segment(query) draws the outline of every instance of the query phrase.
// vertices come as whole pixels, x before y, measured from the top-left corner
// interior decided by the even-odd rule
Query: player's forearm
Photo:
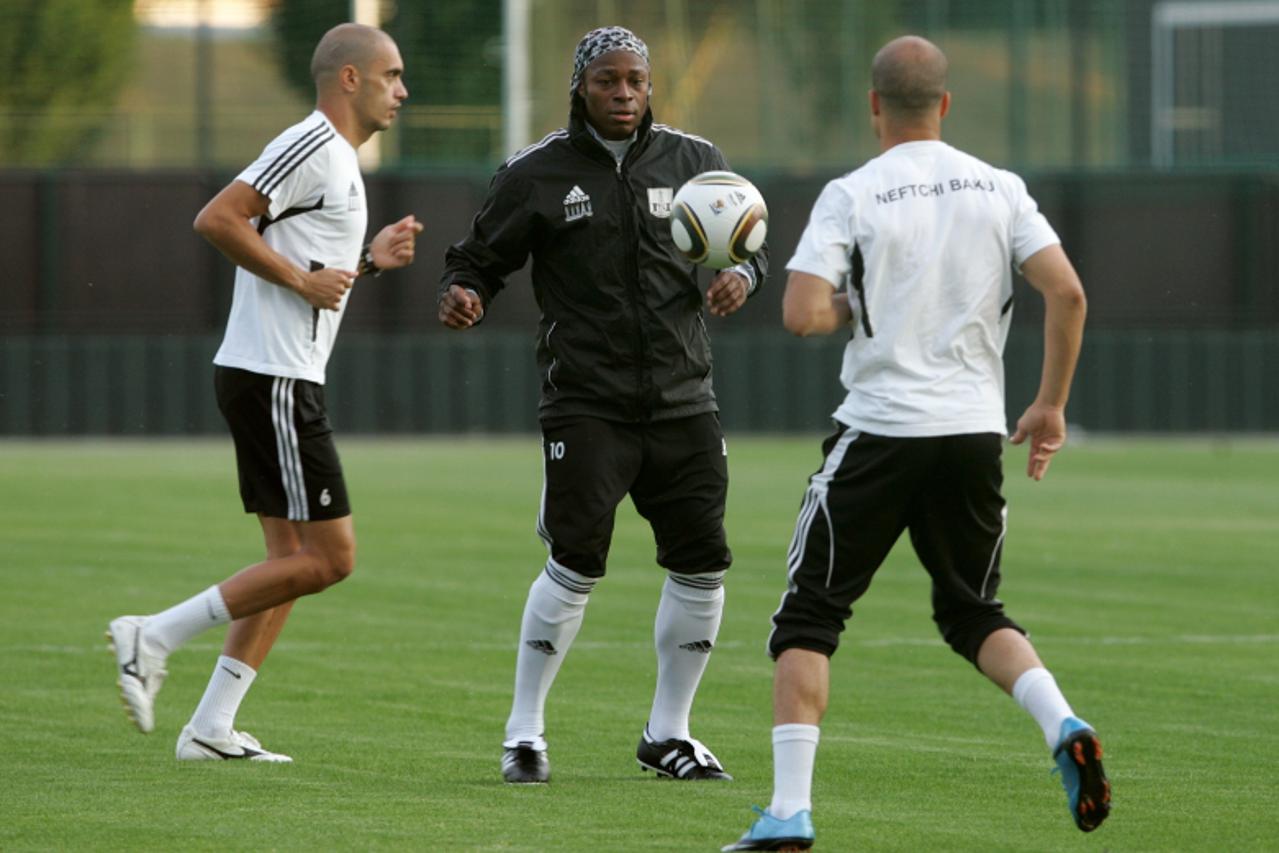
[[[783,324],[787,331],[802,337],[832,333],[848,325],[852,316],[846,293],[834,290],[832,285],[818,277],[800,272],[793,272],[789,278],[783,300]]]
[[[1044,359],[1040,387],[1035,402],[1063,409],[1067,402],[1081,346],[1086,310],[1086,302],[1082,289],[1046,297],[1044,328]]]
[[[825,304],[813,304],[800,311],[785,312],[784,325],[791,333],[802,337],[831,334],[847,327],[851,319],[851,311],[845,292],[834,292]]]
[[[271,249],[261,237],[250,221],[237,216],[229,216],[203,211],[195,223],[195,230],[213,245],[237,266],[265,280],[297,292],[301,289],[305,273],[285,257]]]

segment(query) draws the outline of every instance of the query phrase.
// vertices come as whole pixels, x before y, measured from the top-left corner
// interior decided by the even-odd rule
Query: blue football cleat
[[[810,810],[799,811],[786,820],[780,820],[756,806],[752,809],[759,814],[758,818],[737,843],[720,848],[725,853],[732,851],[803,851],[812,849],[815,837]]]
[[[1084,832],[1092,832],[1108,817],[1111,806],[1111,789],[1102,764],[1102,747],[1095,731],[1085,722],[1075,717],[1068,717],[1062,724],[1059,743],[1053,754],[1066,793],[1071,814],[1078,828]]]

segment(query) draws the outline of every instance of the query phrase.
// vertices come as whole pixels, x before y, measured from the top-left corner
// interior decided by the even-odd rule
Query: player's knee
[[[844,627],[844,620],[834,613],[824,616],[811,612],[801,615],[787,612],[784,608],[773,617],[773,628],[767,643],[768,654],[775,660],[789,649],[799,649],[819,653],[831,658],[838,648],[841,634]]]
[[[732,554],[727,544],[724,528],[720,526],[700,532],[686,532],[686,537],[681,541],[659,547],[658,564],[676,574],[705,574],[726,572],[732,563]]]
[[[992,605],[960,613],[951,613],[933,616],[944,639],[953,651],[977,667],[977,657],[983,643],[994,632],[1003,628],[1010,628],[1025,633],[1016,623],[1004,614],[1002,606]]]
[[[328,563],[328,586],[346,579],[353,573],[355,566],[355,551],[354,542],[334,550],[329,556]]]
[[[354,570],[354,563],[353,554],[349,558],[345,557],[335,560],[330,563],[327,577],[327,585],[332,585],[341,582],[350,576]]]
[[[353,541],[327,545],[324,549],[314,551],[313,573],[317,590],[324,589],[342,581],[351,575],[355,566],[355,547]]]

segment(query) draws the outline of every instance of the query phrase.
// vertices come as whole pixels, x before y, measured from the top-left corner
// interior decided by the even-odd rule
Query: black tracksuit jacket
[[[498,169],[467,237],[447,249],[442,288],[457,284],[480,293],[486,312],[510,273],[521,269],[532,254],[532,282],[541,314],[536,352],[541,378],[540,419],[586,415],[617,421],[642,423],[718,411],[711,380],[711,347],[702,312],[704,299],[695,267],[677,251],[670,234],[668,213],[671,195],[688,179],[704,171],[728,169],[723,153],[704,140],[655,123],[647,111],[634,142],[620,166],[589,130],[580,99],[575,96],[568,130],[559,130],[514,156]],[[752,259],[757,293],[768,271],[766,246]]]

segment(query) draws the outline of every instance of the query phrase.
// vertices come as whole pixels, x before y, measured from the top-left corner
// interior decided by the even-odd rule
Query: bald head
[[[947,59],[940,49],[930,41],[917,36],[904,36],[890,42],[878,51],[872,63],[872,89],[877,93],[885,110],[902,117],[922,116],[938,104],[946,93]]]
[[[344,66],[350,65],[363,70],[376,55],[379,48],[391,39],[383,30],[355,23],[344,23],[330,29],[322,38],[314,51],[310,71],[318,89],[334,78]]]

